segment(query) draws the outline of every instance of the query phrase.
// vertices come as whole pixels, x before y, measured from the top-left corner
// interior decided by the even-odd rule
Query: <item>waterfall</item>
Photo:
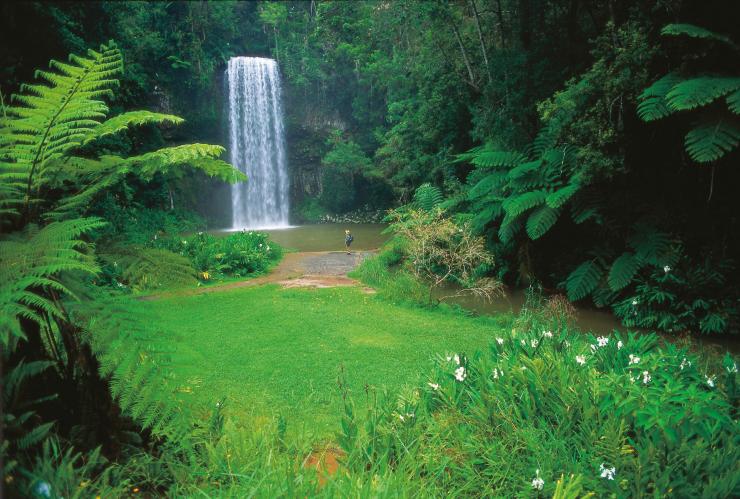
[[[232,229],[249,228],[253,229],[283,227],[288,227],[288,181],[281,97],[281,86],[277,63],[273,59],[250,57],[234,57],[229,60],[226,72],[228,87],[229,146],[231,163],[248,176],[247,182],[232,185]]]

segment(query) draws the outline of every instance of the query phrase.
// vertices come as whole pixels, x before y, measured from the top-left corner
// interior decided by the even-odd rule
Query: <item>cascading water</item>
[[[232,229],[250,229],[288,227],[288,179],[281,97],[281,86],[277,63],[273,59],[250,57],[234,57],[229,60],[226,72],[228,84],[229,109],[230,157],[232,164],[247,175],[248,181],[232,185]]]

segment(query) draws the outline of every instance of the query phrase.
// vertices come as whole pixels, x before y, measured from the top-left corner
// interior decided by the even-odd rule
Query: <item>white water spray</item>
[[[232,185],[232,229],[249,228],[256,229],[288,227],[288,180],[281,96],[281,85],[277,64],[273,59],[248,57],[234,57],[229,60],[227,70],[229,106],[230,159],[232,164],[248,176],[247,182]]]

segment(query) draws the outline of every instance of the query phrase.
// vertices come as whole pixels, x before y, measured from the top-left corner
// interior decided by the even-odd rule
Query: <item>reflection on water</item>
[[[518,314],[524,305],[526,298],[525,290],[509,290],[502,296],[489,301],[470,295],[456,297],[445,300],[446,303],[456,304],[466,309],[482,314],[509,313]],[[576,324],[581,331],[590,331],[596,333],[611,333],[614,329],[625,330],[613,314],[606,311],[577,307]],[[435,294],[439,296],[449,293],[449,289],[444,289]]]
[[[283,247],[303,252],[328,251],[340,251],[344,249],[344,231],[349,229],[354,237],[351,247],[352,250],[370,250],[379,248],[389,239],[389,235],[381,232],[388,226],[385,224],[315,224],[276,229],[266,229],[262,231],[268,233],[271,239]],[[214,234],[225,233],[227,232],[214,232]]]
[[[370,250],[379,248],[389,239],[390,235],[382,233],[387,224],[314,224],[281,229],[273,229],[265,230],[275,242],[286,248],[304,252],[325,251],[340,251],[344,249],[344,230],[350,229],[354,237],[351,250]],[[481,314],[511,313],[517,314],[525,303],[525,290],[509,290],[506,295],[488,302],[473,296],[464,296],[445,300]],[[577,307],[577,325],[580,330],[597,334],[608,334],[614,330],[627,331],[610,311],[583,307]],[[740,352],[740,343],[737,338],[726,336],[696,336],[691,339],[702,344],[733,352]],[[436,292],[436,296],[446,293],[451,294],[449,289]],[[676,341],[676,336],[664,335],[667,340]],[[217,234],[226,234],[231,232],[213,232]]]

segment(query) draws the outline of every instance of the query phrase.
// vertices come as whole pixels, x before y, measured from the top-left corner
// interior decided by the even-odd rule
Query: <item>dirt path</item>
[[[156,300],[164,297],[177,296],[182,296],[225,291],[237,288],[254,286],[271,283],[276,283],[288,288],[303,287],[323,288],[341,286],[354,286],[360,283],[346,275],[359,265],[364,259],[374,253],[370,251],[352,252],[349,256],[344,252],[306,252],[286,253],[278,265],[267,274],[259,277],[199,288],[159,293],[140,297],[141,300]],[[362,288],[367,292],[372,292],[371,288]]]

